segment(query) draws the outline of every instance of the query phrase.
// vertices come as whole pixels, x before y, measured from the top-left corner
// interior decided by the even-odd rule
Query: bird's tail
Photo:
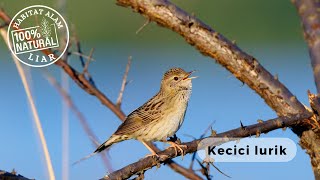
[[[80,163],[80,162],[85,160],[104,150],[108,148],[115,143],[123,141],[127,139],[128,139],[128,137],[123,135],[112,135],[109,139],[102,144],[92,153],[84,157],[77,161],[72,164],[73,165]]]
[[[73,163],[71,164],[74,165],[75,165],[93,156],[98,153],[95,152],[93,153],[92,153],[88,155]]]
[[[99,146],[94,152],[94,153],[98,153],[108,148],[112,145],[118,142],[124,141],[124,140],[128,139],[128,137],[123,135],[114,135],[116,134],[113,135],[106,141]]]

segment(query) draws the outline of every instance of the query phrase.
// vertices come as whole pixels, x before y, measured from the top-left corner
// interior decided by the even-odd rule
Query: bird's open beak
[[[194,70],[187,73],[187,75],[182,79],[185,80],[189,80],[197,78],[199,76],[189,77],[192,73],[197,72]]]

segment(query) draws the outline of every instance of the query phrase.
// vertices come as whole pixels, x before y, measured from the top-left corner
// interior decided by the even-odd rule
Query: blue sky
[[[106,94],[111,100],[116,101],[121,84],[122,77],[129,55],[133,56],[132,64],[128,79],[133,81],[127,86],[124,96],[122,108],[125,113],[129,113],[149,99],[158,91],[162,74],[171,67],[180,67],[186,70],[197,70],[196,75],[200,77],[193,82],[193,90],[185,120],[183,125],[177,134],[183,142],[192,140],[187,134],[198,138],[213,120],[213,127],[218,133],[240,127],[240,120],[246,125],[256,123],[258,119],[269,119],[277,116],[257,94],[245,85],[244,86],[226,70],[209,58],[201,55],[191,47],[183,44],[180,48],[164,46],[153,47],[129,45],[117,46],[105,44],[84,44],[84,52],[89,53],[91,47],[95,47],[95,60],[90,66],[89,70],[100,90]],[[14,168],[19,173],[29,178],[46,179],[46,173],[39,143],[35,130],[23,87],[14,64],[10,58],[8,51],[3,47],[0,51],[2,55],[0,62],[0,82],[1,86],[0,103],[1,124],[0,129],[3,145],[0,149],[1,169],[9,171]],[[303,44],[290,45],[286,44],[279,44],[272,46],[253,46],[243,44],[243,49],[249,52],[258,59],[265,68],[278,75],[280,79],[302,103],[308,105],[307,90],[315,91],[310,63],[307,50]],[[51,87],[45,79],[40,69],[31,68],[33,92],[48,145],[53,165],[57,179],[61,179],[62,138],[61,133],[62,125],[61,121],[62,101],[60,96],[55,89]],[[298,146],[297,156],[292,161],[285,163],[217,163],[216,165],[224,172],[236,179],[279,179],[283,178],[292,179],[314,179],[308,155]],[[70,179],[97,179],[105,175],[106,170],[99,156],[93,157],[75,166],[71,166],[73,162],[90,153],[94,150],[87,136],[81,127],[75,115],[70,112],[70,134],[69,139],[70,151]],[[70,94],[75,103],[87,119],[90,126],[101,142],[105,141],[116,129],[121,123],[117,117],[94,97],[87,94],[70,80]],[[148,150],[138,141],[130,140],[118,144],[112,147],[108,155],[114,170],[136,161],[148,154]],[[159,169],[153,168],[146,173],[146,179],[162,179],[168,177],[172,179],[185,179],[167,167],[163,166]],[[298,144],[299,139],[288,129],[284,131],[280,129],[261,136],[266,137],[288,137]],[[60,81],[60,70],[53,65],[48,67],[49,71]],[[182,162],[180,157],[174,159],[188,168],[191,156],[187,155]],[[78,59],[74,56],[69,62],[80,71]],[[213,169],[211,174],[217,179],[228,179]],[[156,143],[160,149],[165,146],[161,143]]]

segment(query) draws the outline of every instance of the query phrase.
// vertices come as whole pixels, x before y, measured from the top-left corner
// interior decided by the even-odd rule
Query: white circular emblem
[[[49,7],[41,5],[34,5],[25,8],[18,12],[12,19],[9,26],[7,35],[10,49],[13,54],[18,60],[27,65],[34,67],[42,67],[47,66],[52,64],[61,58],[65,52],[67,48],[69,41],[69,32],[67,24],[63,17],[55,10]],[[60,42],[61,40],[65,40],[65,42]]]

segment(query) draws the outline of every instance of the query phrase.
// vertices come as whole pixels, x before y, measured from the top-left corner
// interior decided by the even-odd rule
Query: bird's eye
[[[178,77],[174,77],[174,80],[177,81],[178,79]]]

